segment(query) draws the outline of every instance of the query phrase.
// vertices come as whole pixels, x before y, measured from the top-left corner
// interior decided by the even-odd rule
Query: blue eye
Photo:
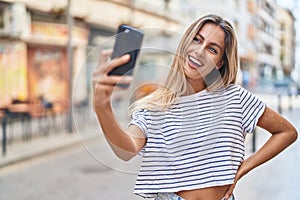
[[[197,43],[200,43],[200,39],[199,39],[196,37],[194,37],[193,40],[194,41]]]
[[[216,49],[215,49],[211,47],[208,49],[215,54],[217,54],[217,53]]]

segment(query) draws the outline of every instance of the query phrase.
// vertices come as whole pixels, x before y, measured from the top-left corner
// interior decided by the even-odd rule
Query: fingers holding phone
[[[99,61],[99,64],[96,70],[93,75],[93,79],[94,95],[95,106],[101,104],[105,104],[109,102],[110,102],[110,97],[112,94],[113,90],[124,89],[116,86],[119,84],[129,85],[133,79],[132,76],[124,76],[108,75],[109,72],[114,69],[120,66],[121,65],[126,64],[130,59],[130,55],[127,54],[120,57],[115,58],[112,60],[108,59],[110,58],[111,51],[105,51],[101,52],[100,57],[103,61]]]
[[[95,95],[94,102],[95,100],[95,106],[99,105],[107,104],[110,100],[113,90],[127,88],[132,80],[132,74],[142,43],[144,33],[138,29],[125,25],[120,25],[118,29],[115,42],[113,51],[111,50],[103,50],[100,55],[99,65],[93,76],[93,83]]]
[[[110,56],[112,52],[111,50],[103,50],[102,52],[101,50],[99,64],[94,73],[93,74],[93,85],[98,84],[98,83],[107,85],[116,86],[120,81],[120,83],[124,82],[128,83],[128,80],[131,80],[131,75],[126,75],[122,76],[116,75],[108,75],[110,71],[111,71],[129,62],[130,58],[130,54],[126,54],[120,57],[115,58],[112,60],[110,60]]]
[[[101,53],[100,58],[98,69],[95,74],[101,74],[102,71],[110,76],[127,76],[133,74],[133,69],[135,65],[137,58],[141,48],[144,34],[142,30],[126,25],[123,24],[119,25],[115,39],[114,47],[113,51],[111,50],[105,50]],[[119,87],[126,88],[130,85],[126,84],[122,84],[121,82],[116,84]],[[111,64],[107,65],[110,57],[112,59]]]
[[[110,60],[111,56],[113,52],[113,49],[104,49],[100,51],[99,59],[98,61],[98,65],[96,71],[98,70],[98,71],[102,70],[103,71],[107,66]]]
[[[109,62],[110,63],[106,66],[101,74],[101,76],[98,81],[98,83],[111,87],[113,87],[110,89],[122,89],[120,88],[113,88],[115,87],[119,87],[119,86],[124,84],[129,85],[132,80],[132,76],[130,75],[126,75],[126,74],[122,76],[116,75],[109,75],[109,72],[120,67],[120,66],[125,64],[129,62],[130,58],[130,55],[126,54],[120,57],[116,58],[115,58]]]

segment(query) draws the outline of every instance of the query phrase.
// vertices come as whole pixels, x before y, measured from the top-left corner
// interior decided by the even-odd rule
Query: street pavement
[[[50,136],[34,138],[30,141],[20,141],[9,145],[7,157],[0,159],[0,200],[25,200],[29,199],[54,200],[92,200],[96,199],[123,200],[137,200],[142,198],[133,195],[133,188],[140,161],[138,157],[129,163],[121,161],[116,158],[104,139],[100,129],[91,119],[85,122],[76,124],[76,130],[73,134],[65,133],[50,134]],[[300,179],[300,143],[298,139],[295,143],[275,158],[263,165],[252,171],[240,180],[234,192],[237,200],[280,200],[284,199],[295,200],[300,199],[300,193],[298,192]],[[287,104],[288,100],[283,98],[283,115],[288,119],[300,130],[300,112],[299,99],[293,99],[294,110],[289,110]],[[259,128],[256,134],[256,144],[258,149],[268,138],[269,134]],[[259,97],[267,102],[269,107],[277,109],[278,99],[264,95],[259,95]],[[246,157],[252,154],[252,134],[247,136],[246,145]],[[81,122],[82,119],[76,120]],[[125,121],[122,125],[126,125]]]
[[[130,171],[134,168],[132,162],[127,166],[118,166],[120,161],[112,161],[113,156],[103,139],[96,142],[90,141],[84,141],[86,146],[80,145],[72,146],[66,149],[49,154],[17,164],[4,169],[0,170],[0,200],[30,200],[34,199],[43,200],[108,200],[126,199],[130,200],[141,199],[133,195],[133,187],[135,180],[135,173]]]

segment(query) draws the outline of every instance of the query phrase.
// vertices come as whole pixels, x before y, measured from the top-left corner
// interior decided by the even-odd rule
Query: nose
[[[195,50],[196,55],[199,56],[204,56],[204,50],[205,48],[203,44],[201,45],[199,45]]]

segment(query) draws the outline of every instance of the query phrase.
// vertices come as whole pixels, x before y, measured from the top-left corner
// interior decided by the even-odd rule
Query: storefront
[[[0,46],[0,107],[3,107],[8,104],[14,99],[24,100],[28,99],[28,93],[27,70],[27,52],[26,43],[19,41],[9,42],[2,40]]]
[[[69,75],[67,61],[66,48],[62,47],[36,46],[28,45],[28,53],[29,89],[30,99],[37,99],[42,97],[46,100],[50,102],[61,102],[65,103],[68,98],[69,94],[68,95],[69,88],[68,84]]]
[[[42,98],[51,103],[59,105],[60,111],[66,112],[71,101],[70,88],[73,84],[69,81],[81,80],[81,87],[72,100],[76,102],[87,98],[87,86],[86,75],[82,76],[78,75],[80,70],[87,68],[84,67],[86,58],[88,39],[88,26],[82,21],[75,19],[72,28],[72,38],[71,45],[73,50],[72,75],[70,72],[68,61],[67,47],[69,35],[65,16],[58,14],[51,14],[33,10],[29,10],[23,7],[20,9],[27,20],[20,22],[25,29],[17,35],[12,31],[5,32],[5,36],[1,35],[0,54],[0,106],[5,107],[14,100],[20,101],[33,102]],[[6,4],[9,10],[15,4]],[[20,13],[16,12],[14,15],[19,16]]]
[[[60,111],[66,111],[71,101],[69,91],[70,93],[70,80],[77,80],[78,78],[77,73],[78,74],[85,62],[88,34],[88,29],[84,26],[73,26],[72,31],[72,42],[71,42],[73,50],[73,73],[71,76],[68,61],[67,49],[68,35],[68,28],[66,24],[41,21],[32,21],[31,26],[31,38],[27,41],[28,57],[28,86],[29,99],[33,100],[42,98],[47,101],[50,102],[59,107]],[[86,97],[88,92],[84,89],[79,92],[81,93],[76,93],[74,101],[80,101]],[[86,85],[85,77],[79,77],[81,79],[83,79],[82,86]]]

